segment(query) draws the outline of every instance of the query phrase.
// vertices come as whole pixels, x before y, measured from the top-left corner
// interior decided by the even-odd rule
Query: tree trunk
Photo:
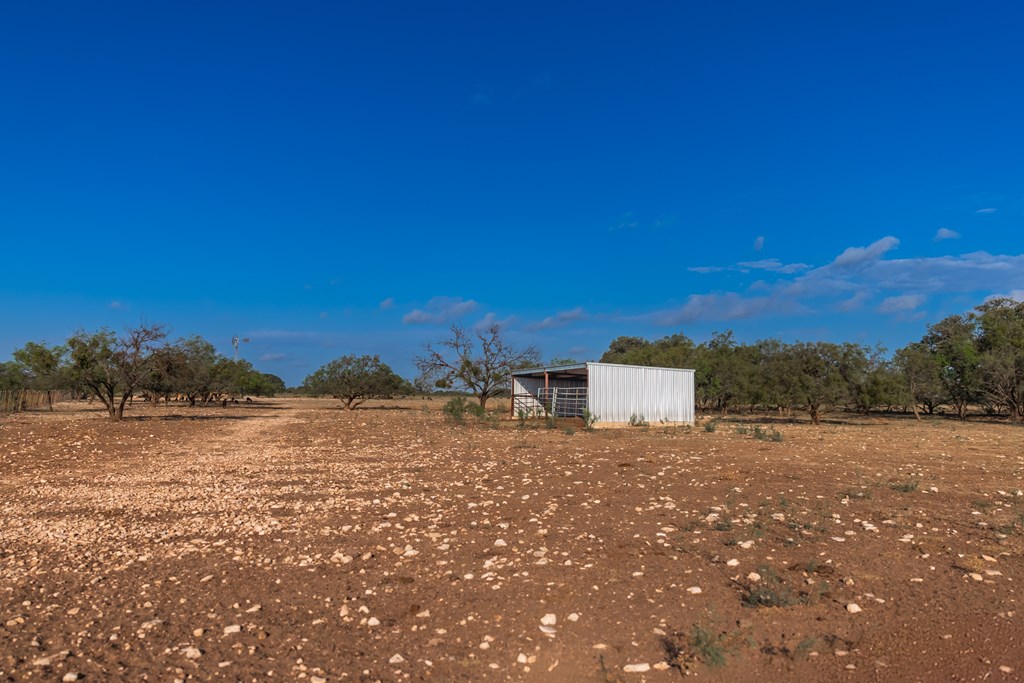
[[[113,417],[114,420],[119,421],[123,419],[123,415],[126,404],[128,403],[132,396],[132,391],[123,393],[120,401],[116,409],[116,412]]]
[[[912,404],[913,413],[917,421],[921,421],[921,416],[916,402],[915,400]]]
[[[808,411],[812,420],[812,424],[819,425],[820,423],[819,407],[817,405],[813,405],[808,407]]]
[[[481,393],[478,399],[481,409],[486,409],[486,403],[489,397],[486,393]]]

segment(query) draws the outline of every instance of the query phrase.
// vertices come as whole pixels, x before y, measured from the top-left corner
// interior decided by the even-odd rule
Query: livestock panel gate
[[[552,366],[514,371],[512,375],[512,415],[542,416],[551,413],[558,417],[583,417],[585,408],[600,423],[628,423],[633,416],[652,422],[693,423],[695,415],[694,374],[693,369],[681,369],[589,362],[574,365]]]

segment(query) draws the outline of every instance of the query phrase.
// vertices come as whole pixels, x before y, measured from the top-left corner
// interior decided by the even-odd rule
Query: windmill
[[[247,338],[239,338],[236,334],[232,339],[232,345],[234,349],[234,360],[237,361],[238,357],[239,342],[245,343],[249,343],[251,339]]]

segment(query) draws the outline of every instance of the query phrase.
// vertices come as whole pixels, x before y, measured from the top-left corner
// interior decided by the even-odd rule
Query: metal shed
[[[582,417],[584,409],[603,423],[628,423],[633,415],[651,422],[663,421],[692,423],[694,419],[694,370],[588,362],[582,364],[534,368],[514,371],[512,375],[512,414],[517,415],[522,411],[531,416],[546,414],[549,410],[559,417]]]

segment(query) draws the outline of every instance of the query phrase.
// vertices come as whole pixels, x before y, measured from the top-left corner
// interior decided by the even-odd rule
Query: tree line
[[[709,341],[697,345],[682,333],[651,341],[637,337],[617,337],[600,359],[604,362],[694,369],[697,407],[705,411],[717,411],[770,409],[786,413],[803,409],[817,425],[824,410],[837,407],[861,412],[902,410],[918,416],[946,408],[965,420],[970,406],[977,406],[987,414],[1008,416],[1014,422],[1024,421],[1024,303],[1002,298],[986,302],[967,314],[953,315],[927,327],[926,335],[889,355],[883,347],[849,343],[808,342],[788,343],[770,338],[750,344],[737,343],[731,332],[715,333]]]
[[[70,390],[81,395],[90,395],[100,400],[112,420],[121,420],[126,406],[137,395],[153,402],[178,398],[192,405],[244,395],[265,396],[285,391],[285,384],[278,376],[257,371],[248,361],[228,358],[217,353],[213,345],[201,337],[193,336],[168,342],[166,328],[158,324],[142,324],[118,334],[106,328],[91,332],[79,331],[59,345],[31,342],[13,352],[11,361],[0,363],[0,390],[26,389],[45,392],[49,398],[56,392]],[[47,402],[52,411],[52,399]]]

